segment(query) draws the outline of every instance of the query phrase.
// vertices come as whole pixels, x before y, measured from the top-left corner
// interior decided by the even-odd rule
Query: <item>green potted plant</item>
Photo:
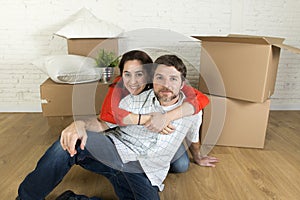
[[[108,51],[104,49],[100,49],[95,59],[96,63],[96,67],[101,68],[102,68],[101,73],[101,81],[105,83],[106,83],[110,82],[114,72],[114,68],[118,66],[119,64],[119,60],[120,56],[117,56],[115,52],[111,51]]]

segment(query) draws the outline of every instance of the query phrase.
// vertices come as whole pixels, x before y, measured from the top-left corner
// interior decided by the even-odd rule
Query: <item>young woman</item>
[[[163,134],[169,134],[174,130],[170,122],[177,119],[197,113],[205,107],[209,102],[207,97],[197,90],[185,84],[182,90],[186,97],[185,102],[179,107],[173,110],[163,114],[161,113],[154,113],[150,115],[141,115],[130,113],[119,108],[119,103],[123,97],[129,94],[133,95],[137,95],[144,91],[152,88],[152,64],[153,62],[149,55],[142,51],[136,50],[125,53],[122,57],[119,66],[121,76],[117,77],[110,87],[103,104],[100,116],[99,117],[101,120],[122,126],[133,124],[145,125],[150,130],[154,132],[159,132]],[[170,172],[183,172],[187,170],[189,165],[189,158],[184,146],[182,144],[174,158],[170,168]]]

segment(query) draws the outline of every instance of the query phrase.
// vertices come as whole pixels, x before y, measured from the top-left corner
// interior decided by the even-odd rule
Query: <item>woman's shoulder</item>
[[[109,86],[110,87],[121,87],[122,78],[120,75],[116,77],[115,78]]]

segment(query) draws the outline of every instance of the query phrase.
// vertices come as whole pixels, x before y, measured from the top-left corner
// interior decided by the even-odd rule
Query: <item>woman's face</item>
[[[147,75],[145,71],[141,62],[137,60],[130,60],[125,62],[123,71],[122,76],[124,84],[124,85],[129,92],[133,95],[137,95],[141,92],[142,92],[145,87],[147,83]]]

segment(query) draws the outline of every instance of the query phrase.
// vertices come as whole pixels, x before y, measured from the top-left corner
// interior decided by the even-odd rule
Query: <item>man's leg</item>
[[[126,163],[124,164],[121,160],[116,148],[112,141],[109,137],[89,132],[88,135],[88,139],[86,148],[91,152],[91,158],[86,158],[84,162],[80,162],[81,166],[86,169],[103,175],[111,182],[117,195],[120,200],[126,200],[130,199],[139,200],[159,200],[158,188],[152,186],[149,180],[145,174],[140,172],[143,171],[140,165],[137,161]],[[101,152],[102,155],[97,154],[97,152]],[[94,157],[99,158],[96,161]],[[95,147],[94,144],[98,144]],[[108,158],[107,155],[111,155]]]
[[[187,171],[189,167],[190,162],[187,151],[184,144],[182,143],[174,156],[171,162],[170,168],[169,172],[174,173],[182,173]]]
[[[158,192],[158,187],[153,187],[148,179],[145,174],[141,173],[128,173],[120,171],[111,168],[104,174],[106,178],[107,177],[112,184],[117,195],[119,200],[159,200],[160,198]],[[71,191],[67,191],[60,196],[55,200],[102,200],[98,197],[94,197],[90,198],[84,195],[80,195],[76,194]]]
[[[24,180],[19,187],[18,192],[20,199],[29,200],[43,200],[54,188],[58,184],[59,184],[62,179],[70,169],[75,162],[75,158],[70,157],[67,151],[64,151],[61,146],[58,139],[45,153],[42,157],[38,162],[36,167]]]
[[[106,165],[91,158],[88,158],[84,161],[90,164],[86,165],[83,163],[80,164],[83,168],[105,176],[109,180],[113,187],[116,194],[120,200],[130,200],[128,199],[137,200],[159,200],[158,189],[157,187],[151,185],[151,183],[147,177],[144,173],[136,173],[128,172],[116,169]],[[101,199],[98,197],[88,198],[85,196],[76,194],[73,199],[77,199],[92,200]],[[124,165],[126,166],[132,164],[136,165],[137,162],[131,162]]]
[[[113,185],[116,193],[120,200],[126,200],[130,199],[139,200],[158,200],[160,199],[158,191],[158,187],[152,185],[148,178],[147,177],[144,173],[132,173],[119,171],[115,176],[110,177],[110,181]]]
[[[103,200],[100,198],[96,197],[92,197],[90,198],[84,195],[78,195],[73,192],[74,191],[68,190],[66,191],[57,197],[55,200]]]
[[[80,148],[77,148],[77,153],[71,163],[73,164],[77,164],[84,168],[88,170],[105,176],[112,184],[116,193],[120,200],[126,199],[143,200],[158,200],[159,198],[157,187],[153,187],[148,179],[144,173],[128,173],[134,171],[138,172],[142,171],[141,167],[138,162],[131,162],[123,164],[115,147],[111,139],[108,137],[98,133],[88,132],[88,139],[87,144],[85,150],[81,150]],[[61,199],[67,199],[70,197],[75,200],[79,199],[82,200],[98,200],[101,198],[97,197],[88,198],[87,196],[74,194],[73,192],[68,191],[59,197]],[[97,160],[94,156],[97,152],[101,153],[95,156],[100,160]],[[70,157],[68,153],[66,152],[68,156],[66,157]],[[59,147],[61,145],[58,143]]]

